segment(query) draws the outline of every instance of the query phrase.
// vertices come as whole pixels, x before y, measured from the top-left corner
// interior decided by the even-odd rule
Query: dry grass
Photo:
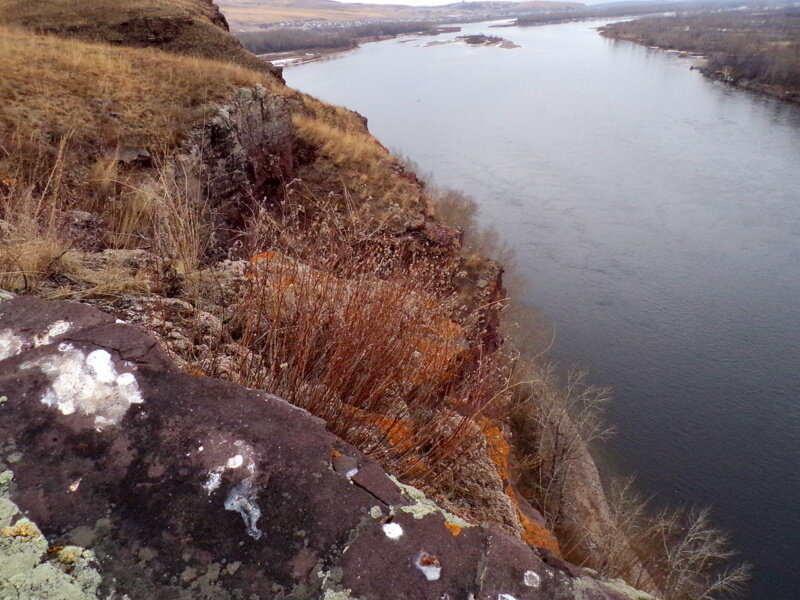
[[[377,166],[382,162],[386,163],[389,159],[388,155],[376,139],[364,131],[350,131],[344,130],[334,125],[303,114],[296,114],[293,118],[293,123],[301,136],[318,146],[337,166],[348,164],[366,169]]]
[[[151,49],[122,48],[38,35],[18,29],[0,27],[0,66],[5,74],[0,83],[0,179],[2,263],[2,286],[21,291],[35,291],[47,280],[75,288],[81,294],[146,288],[140,280],[129,281],[110,262],[106,265],[123,283],[114,287],[98,265],[84,269],[71,251],[81,247],[82,240],[67,239],[64,224],[70,210],[84,210],[103,218],[109,226],[108,248],[145,248],[161,256],[176,272],[195,270],[209,236],[206,205],[198,192],[183,188],[167,166],[167,157],[192,127],[202,124],[212,109],[236,87],[265,84],[277,90],[280,86],[267,76],[230,64],[162,53]],[[121,166],[116,157],[120,147],[147,148],[161,168],[143,169]]]
[[[232,338],[247,350],[238,360],[232,380],[275,393],[325,419],[332,430],[399,473],[419,481],[433,477],[460,454],[457,450],[475,441],[466,438],[467,426],[497,401],[507,388],[508,371],[499,356],[479,356],[469,344],[470,329],[480,327],[478,318],[453,321],[455,299],[450,289],[451,273],[441,264],[423,260],[407,263],[378,233],[371,237],[348,214],[321,205],[313,222],[297,214],[273,218],[261,213],[251,226],[252,260],[236,282],[225,279],[224,270],[198,276],[200,305],[216,293],[228,295],[211,303],[229,307],[223,319]],[[199,361],[196,368],[215,374],[214,356]]]
[[[14,177],[14,149],[26,144],[52,147],[52,142],[70,134],[73,147],[66,159],[75,151],[113,152],[117,146],[130,146],[172,149],[192,126],[203,122],[213,102],[222,100],[235,87],[274,83],[265,75],[232,65],[208,60],[163,54],[151,49],[130,49],[36,35],[18,29],[0,28],[0,65],[3,75],[0,85],[0,139],[5,151],[0,157],[0,174]]]
[[[411,215],[418,217],[428,212],[428,203],[417,180],[406,172],[396,159],[370,135],[362,119],[355,113],[340,107],[334,107],[307,96],[303,96],[303,107],[292,116],[299,138],[319,149],[315,162],[302,166],[297,175],[302,178],[311,196],[318,198],[334,193],[345,203],[345,195],[354,201],[359,219],[376,223],[385,222],[385,228],[403,229]],[[337,188],[331,189],[331,176],[334,172],[339,181]]]
[[[99,212],[105,219],[106,229],[95,234],[107,236],[106,245],[111,250],[101,253],[83,252],[78,249],[86,240],[80,239],[82,230],[70,230],[69,221],[86,206],[71,199],[68,186],[64,180],[64,153],[69,146],[66,140],[62,140],[55,163],[44,179],[28,184],[9,179],[0,182],[0,288],[21,293],[36,293],[50,297],[103,297],[126,294],[142,294],[154,291],[158,267],[167,268],[179,276],[196,270],[211,235],[208,205],[197,191],[177,182],[189,179],[176,177],[170,167],[158,168],[158,178],[148,180],[139,188],[129,188],[106,203]],[[150,251],[140,254],[112,250],[145,248]],[[97,167],[107,174],[114,169]]]
[[[54,33],[93,42],[101,42],[140,47],[157,47],[170,52],[231,62],[260,71],[270,71],[269,66],[244,50],[236,39],[227,32],[220,16],[212,5],[201,0],[137,0],[133,2],[120,2],[113,0],[0,0],[0,25],[23,27],[37,32]]]
[[[55,166],[43,182],[39,193],[35,193],[34,187],[18,180],[7,177],[0,179],[0,287],[8,290],[30,292],[36,290],[62,256],[69,250],[70,245],[63,235],[61,225],[66,206],[62,198],[63,155],[66,144],[62,142],[58,149],[58,158]]]
[[[138,18],[183,18],[212,20],[214,12],[210,5],[196,0],[138,0],[134,2],[119,2],[112,0],[1,0],[0,4],[2,11],[2,22],[20,24],[32,29],[47,29],[59,27],[66,29],[82,27],[99,27],[108,22],[120,22]]]

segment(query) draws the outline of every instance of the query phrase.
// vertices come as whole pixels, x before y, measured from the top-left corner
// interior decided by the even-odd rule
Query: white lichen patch
[[[244,458],[240,454],[232,457],[228,459],[226,464],[226,468],[231,469],[235,469],[241,467],[244,463]]]
[[[71,323],[65,320],[60,320],[53,323],[43,332],[36,334],[34,337],[33,343],[34,347],[38,347],[50,344],[58,337],[62,336],[69,331],[71,327]]]
[[[501,593],[503,594],[499,594],[497,600],[515,600],[517,599],[513,596],[509,594]]]
[[[255,452],[250,445],[241,440],[236,440],[233,444],[233,450],[230,449],[230,442],[217,442],[209,441],[208,444],[212,452],[218,456],[228,446],[228,452],[237,452],[223,461],[224,463],[210,469],[203,487],[209,495],[220,486],[222,479],[222,473],[226,470],[234,470],[242,468],[246,468],[250,475],[254,475],[256,470]],[[205,445],[198,447],[198,452],[203,452],[205,449]]]
[[[63,320],[58,320],[49,325],[46,329],[34,335],[32,339],[28,339],[14,333],[12,329],[6,329],[0,332],[0,361],[15,356],[32,348],[35,348],[53,343],[57,337],[62,336],[70,330],[72,325],[69,321]]]
[[[382,526],[383,531],[387,538],[392,540],[396,540],[400,538],[404,533],[401,525],[392,521],[391,523],[387,523]]]
[[[214,491],[219,488],[222,479],[221,472],[217,471],[211,471],[208,475],[207,481],[203,484],[203,488],[206,490],[209,495]]]
[[[131,405],[144,402],[134,375],[128,372],[119,374],[109,352],[102,349],[95,350],[87,354],[69,344],[63,343],[58,346],[58,353],[47,355],[22,365],[22,369],[40,369],[50,380],[50,384],[41,398],[42,402],[57,409],[65,415],[76,413],[93,416],[96,430],[102,430],[105,426],[118,424]]]
[[[524,572],[523,581],[524,585],[529,587],[538,588],[541,583],[541,578],[536,572],[528,570]]]
[[[0,332],[0,361],[17,355],[24,351],[28,345],[23,338],[14,334],[9,328]]]
[[[345,473],[345,475],[348,480],[352,480],[354,476],[358,473],[359,469],[355,468],[352,468]]]
[[[441,565],[438,558],[422,550],[418,555],[414,563],[418,570],[426,577],[427,581],[438,581],[441,575]]]
[[[232,488],[227,497],[224,503],[225,510],[234,511],[240,514],[244,522],[248,535],[257,540],[262,536],[262,532],[258,529],[257,524],[261,516],[261,511],[256,502],[257,498],[257,491],[251,479],[247,478]]]

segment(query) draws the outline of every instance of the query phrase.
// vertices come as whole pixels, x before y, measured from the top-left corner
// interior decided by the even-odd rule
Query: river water
[[[404,38],[370,44],[338,58],[286,69],[289,85],[368,116],[371,131],[388,147],[402,151],[443,184],[469,193],[480,203],[482,221],[495,226],[516,251],[520,269],[531,286],[527,297],[555,327],[554,357],[589,368],[593,382],[614,387],[614,401],[607,416],[619,431],[608,449],[623,472],[636,472],[641,489],[671,503],[712,504],[716,521],[731,531],[741,556],[756,567],[748,598],[760,600],[800,599],[800,114],[800,108],[724,87],[690,70],[688,60],[628,43],[604,39],[593,29],[602,23],[583,22],[526,28],[488,29],[486,24],[468,25],[465,32],[494,32],[519,44],[521,48],[469,47],[461,43],[425,46],[428,41],[451,39],[455,34],[429,38]]]

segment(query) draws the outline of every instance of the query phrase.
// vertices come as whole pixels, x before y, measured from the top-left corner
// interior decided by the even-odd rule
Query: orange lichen
[[[188,374],[199,376],[206,376],[206,375],[203,371],[189,368],[191,369],[185,369]]]
[[[461,533],[462,529],[463,528],[455,524],[447,522],[444,523],[445,526],[450,532],[453,536],[457,537]]]
[[[290,276],[282,275],[276,285],[277,291],[284,291],[290,287],[295,284],[295,279]]]
[[[416,435],[413,424],[409,421],[389,418],[385,417],[375,417],[373,423],[388,439],[394,451],[400,453],[406,452],[414,448]]]
[[[521,538],[527,543],[533,546],[546,548],[554,552],[557,556],[561,557],[561,553],[557,538],[551,531],[535,522],[524,514],[521,510],[516,498],[516,494],[511,486],[508,486],[505,491],[517,510],[518,517],[523,530]]]
[[[339,457],[343,454],[335,449],[332,449],[331,452],[332,457]]]
[[[273,251],[266,251],[257,254],[250,258],[250,262],[254,264],[274,259],[277,254]]]
[[[5,527],[0,530],[0,535],[7,537],[19,538],[20,537],[30,539],[39,535],[39,531],[33,523],[25,519],[19,521],[14,525]]]
[[[534,521],[524,514],[520,506],[514,489],[510,484],[510,474],[509,459],[511,451],[510,446],[498,425],[487,418],[483,418],[480,423],[487,445],[487,452],[505,486],[505,493],[515,507],[519,521],[522,527],[522,539],[528,544],[549,549],[557,555],[561,556],[558,540],[552,532]]]
[[[487,444],[487,453],[495,466],[499,475],[505,484],[509,481],[509,465],[510,447],[501,430],[491,419],[483,417],[480,424]]]

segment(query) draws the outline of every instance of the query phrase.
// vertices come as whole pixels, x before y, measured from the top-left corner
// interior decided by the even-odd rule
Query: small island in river
[[[462,41],[471,46],[497,46],[502,48],[511,49],[519,47],[519,45],[498,36],[489,36],[482,34],[459,36],[455,39]]]

